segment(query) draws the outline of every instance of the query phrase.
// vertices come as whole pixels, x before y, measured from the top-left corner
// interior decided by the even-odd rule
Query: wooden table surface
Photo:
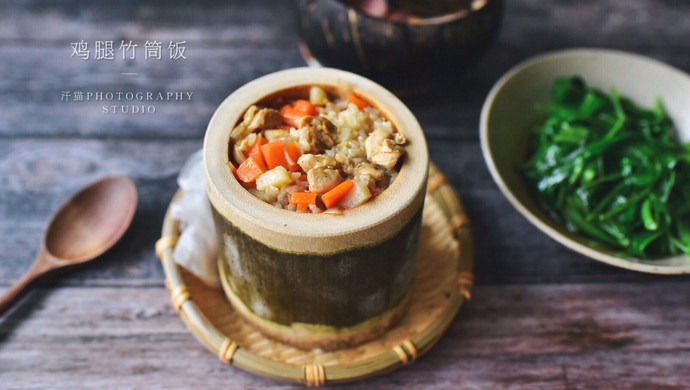
[[[151,388],[290,388],[294,386],[259,377],[225,365],[197,343],[174,312],[163,284],[164,276],[153,249],[168,202],[176,189],[176,176],[188,155],[200,148],[206,125],[215,107],[237,87],[268,72],[303,65],[288,1],[82,1],[0,0],[0,291],[6,289],[31,264],[48,217],[77,187],[109,173],[125,173],[135,180],[141,197],[132,227],[117,246],[93,264],[39,287],[0,321],[0,389]],[[436,347],[410,367],[342,388],[491,389],[690,389],[690,278],[639,274],[610,267],[566,250],[535,229],[513,209],[494,184],[481,156],[478,135],[478,115],[489,88],[508,68],[533,55],[567,47],[608,47],[646,55],[690,71],[690,2],[670,0],[507,0],[503,26],[495,45],[476,67],[464,74],[448,75],[456,81],[431,97],[405,99],[427,133],[431,156],[466,202],[476,239],[476,289]],[[156,113],[140,115],[102,113],[103,102],[62,101],[62,91],[193,91],[191,102],[155,102]],[[70,43],[82,40],[94,45],[94,40],[130,40],[140,45],[137,60],[124,61],[116,45],[114,61],[73,58]],[[165,42],[162,60],[143,60],[143,48],[147,39]],[[169,60],[167,42],[186,41],[186,60]]]

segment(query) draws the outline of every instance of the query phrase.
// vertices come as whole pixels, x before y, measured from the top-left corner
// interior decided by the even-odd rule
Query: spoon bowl
[[[112,176],[93,183],[76,194],[59,209],[49,224],[45,236],[46,251],[55,257],[77,263],[90,260],[100,255],[113,245],[124,233],[132,219],[136,206],[136,190],[131,180],[122,176]]]
[[[61,206],[49,223],[37,256],[32,266],[0,299],[0,315],[6,312],[35,282],[48,276],[59,269],[84,263],[93,260],[110,248],[120,239],[131,223],[137,204],[137,190],[132,180],[124,176],[110,176],[95,182],[82,189]]]

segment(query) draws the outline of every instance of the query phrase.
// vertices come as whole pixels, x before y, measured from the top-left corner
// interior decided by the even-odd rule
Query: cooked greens
[[[581,78],[574,76],[555,80],[552,86],[552,103],[537,108],[546,112],[546,120],[534,130],[533,154],[522,169],[534,188],[542,205],[555,219],[564,223],[568,230],[588,237],[626,256],[656,258],[685,253],[690,255],[690,144],[681,145],[675,137],[673,122],[658,98],[653,108],[642,108],[613,89],[609,94],[587,86]]]

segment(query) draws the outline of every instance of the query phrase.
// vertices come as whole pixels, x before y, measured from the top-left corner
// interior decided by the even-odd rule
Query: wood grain
[[[620,285],[602,284],[479,286],[473,292],[474,300],[462,310],[440,343],[414,364],[389,375],[360,382],[361,388],[476,389],[615,389],[652,388],[680,389],[690,387],[690,374],[686,365],[690,355],[690,312],[687,300],[690,284],[662,282]],[[0,375],[2,388],[112,388],[155,387],[177,389],[203,384],[209,388],[219,386],[235,389],[261,387],[280,389],[293,387],[251,375],[225,365],[201,346],[184,327],[169,303],[167,292],[159,286],[136,288],[122,287],[38,289],[30,301],[0,321]],[[670,287],[677,294],[666,294]]]
[[[6,136],[172,137],[201,137],[209,117],[222,99],[239,86],[261,75],[284,68],[304,65],[297,47],[298,38],[293,28],[287,1],[262,7],[245,1],[192,7],[177,1],[167,8],[125,2],[97,6],[87,2],[69,1],[62,5],[31,6],[33,2],[21,2],[0,17],[0,55],[12,62],[0,68],[0,104],[5,109],[0,121],[0,136]],[[483,99],[494,81],[511,66],[528,57],[549,50],[577,46],[611,47],[645,54],[690,71],[690,58],[684,54],[684,37],[690,35],[690,25],[685,17],[690,11],[690,5],[684,3],[643,1],[627,2],[558,2],[545,6],[539,0],[524,2],[507,2],[503,27],[496,46],[476,68],[463,75],[449,75],[453,87],[432,98],[408,100],[425,129],[431,127],[430,134],[454,138],[469,133],[470,139],[477,140],[476,124]],[[82,39],[91,42],[104,36],[133,40],[141,45],[148,39],[188,41],[187,60],[142,60],[84,61],[71,56],[69,43]],[[102,103],[61,102],[62,90],[107,91],[147,91],[190,90],[196,93],[190,104],[159,103],[155,115],[137,117],[101,114]],[[48,35],[41,29],[32,29],[33,24],[44,26],[52,32]],[[122,76],[121,72],[137,72],[140,76]],[[443,115],[458,110],[460,115]]]
[[[70,284],[114,278],[162,279],[162,271],[157,263],[152,249],[167,205],[176,188],[175,178],[188,155],[201,147],[201,140],[154,140],[66,139],[44,140],[14,138],[0,143],[0,169],[4,174],[0,179],[0,247],[5,248],[4,257],[0,265],[0,283],[7,284],[21,275],[33,259],[35,249],[49,216],[74,190],[99,177],[115,173],[128,175],[134,179],[140,192],[139,206],[131,229],[116,249],[82,271],[64,276],[61,282]],[[653,277],[620,270],[594,262],[567,250],[548,239],[516,212],[496,189],[487,172],[478,147],[467,142],[458,141],[442,143],[429,142],[431,156],[465,200],[476,239],[476,270],[478,283],[552,282],[598,280],[653,280]]]
[[[261,0],[109,2],[26,0],[0,0],[0,243],[0,289],[4,289],[29,266],[49,215],[78,187],[108,173],[125,173],[135,180],[141,197],[133,226],[121,243],[91,266],[65,276],[33,294],[8,317],[0,319],[0,389],[210,387],[283,389],[290,387],[224,366],[193,339],[173,312],[162,285],[163,273],[152,251],[169,200],[176,188],[175,178],[186,157],[201,146],[206,125],[216,106],[234,89],[252,79],[278,69],[303,65],[292,23],[290,2]],[[548,50],[584,46],[615,48],[649,56],[690,72],[690,2],[670,0],[507,0],[503,26],[495,45],[475,68],[464,74],[450,74],[447,86],[426,96],[404,98],[426,131],[431,156],[464,199],[475,236],[477,286],[471,306],[464,308],[446,336],[428,355],[406,369],[347,388],[496,389],[690,389],[689,277],[658,277],[623,271],[586,259],[559,246],[527,223],[500,194],[483,163],[478,138],[479,113],[485,97],[496,79],[519,61]],[[129,38],[141,45],[148,39],[187,41],[187,61],[144,61],[141,55],[134,61],[84,61],[70,57],[70,41]],[[194,91],[191,102],[156,102],[156,114],[139,116],[102,114],[102,103],[60,102],[61,91]],[[122,72],[137,72],[139,76],[122,76]]]
[[[92,279],[162,279],[162,272],[153,252],[153,244],[159,235],[161,223],[167,204],[177,188],[175,178],[187,157],[201,147],[201,141],[129,140],[94,140],[60,139],[51,140],[14,139],[0,142],[0,171],[4,172],[0,179],[0,245],[3,249],[3,257],[0,263],[0,279],[5,283],[17,278],[28,268],[48,219],[55,209],[74,191],[91,181],[110,174],[126,174],[134,179],[139,191],[139,203],[132,226],[123,239],[115,248],[93,264],[88,264],[84,270],[70,274],[71,283]]]

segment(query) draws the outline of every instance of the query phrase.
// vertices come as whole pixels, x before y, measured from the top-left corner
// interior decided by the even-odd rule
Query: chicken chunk
[[[297,162],[300,167],[306,172],[314,168],[335,168],[337,163],[334,158],[328,155],[321,155],[305,154],[300,156]]]
[[[269,129],[276,128],[282,121],[279,111],[271,108],[264,108],[260,109],[255,105],[253,105],[248,108],[243,117],[243,121],[232,130],[231,137],[235,140],[241,140],[247,135],[257,130],[264,129]]]
[[[248,117],[245,113],[244,121],[248,123],[249,131],[253,132],[260,129],[272,129],[276,127],[281,124],[282,120],[279,111],[274,109],[268,108],[262,108],[257,111],[252,117]]]
[[[335,153],[335,160],[342,171],[348,175],[352,175],[354,172],[356,167],[356,163],[344,153]]]
[[[338,170],[329,168],[312,168],[307,173],[307,178],[309,185],[309,191],[317,193],[325,193],[339,184],[343,181]]]
[[[370,186],[374,184],[380,180],[384,177],[384,172],[378,169],[372,164],[364,162],[356,165],[354,172],[354,178],[360,181],[365,183]]]
[[[252,133],[242,139],[241,141],[237,142],[233,145],[233,156],[237,164],[240,164],[246,160],[244,153],[256,142],[257,135]]]
[[[382,129],[375,129],[368,137],[365,142],[365,147],[368,160],[375,164],[390,170],[393,169],[397,162],[404,152],[403,144],[407,141],[402,134],[396,133],[395,136],[390,132]]]
[[[312,153],[317,154],[331,148],[336,144],[337,138],[337,128],[334,124],[324,117],[305,116],[301,118],[298,124],[300,133],[299,140],[299,145],[302,153]]]

